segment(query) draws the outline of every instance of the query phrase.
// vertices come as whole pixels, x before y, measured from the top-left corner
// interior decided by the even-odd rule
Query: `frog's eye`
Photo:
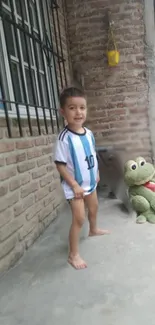
[[[146,162],[144,160],[139,163],[141,164],[139,165],[144,166]]]
[[[134,160],[129,160],[125,165],[125,171],[130,171],[128,170],[132,171],[136,170],[138,167],[137,161],[136,163]]]
[[[137,168],[137,164],[135,163],[133,163],[130,167],[131,170],[136,170]]]
[[[136,160],[139,166],[144,166],[146,163],[145,159],[141,157],[140,157]]]

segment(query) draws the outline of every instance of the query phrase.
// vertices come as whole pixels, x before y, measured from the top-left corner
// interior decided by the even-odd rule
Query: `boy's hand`
[[[75,184],[77,185],[74,185],[72,189],[73,189],[75,196],[76,199],[80,199],[83,198],[84,194],[84,192],[83,188],[78,185],[80,184]]]

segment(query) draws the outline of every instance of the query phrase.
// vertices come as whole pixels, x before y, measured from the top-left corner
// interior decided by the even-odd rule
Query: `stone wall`
[[[145,44],[144,7],[143,0],[128,1],[120,0],[95,0],[78,1],[68,0],[67,5],[68,28],[69,32],[71,58],[74,66],[78,67],[82,75],[86,92],[88,96],[88,103],[89,111],[87,124],[94,132],[96,139],[97,145],[114,145],[115,147],[124,149],[126,153],[125,156],[133,157],[139,154],[143,154],[146,158],[150,158],[152,154],[150,140],[150,135],[148,113],[148,80],[146,63],[145,58]],[[111,12],[111,17],[114,22],[114,29],[117,45],[120,52],[120,62],[118,66],[114,68],[109,68],[107,64],[106,53],[108,25],[107,15],[109,9]]]

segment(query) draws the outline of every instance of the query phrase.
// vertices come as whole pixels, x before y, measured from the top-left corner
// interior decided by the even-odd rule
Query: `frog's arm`
[[[143,197],[139,195],[132,196],[131,194],[131,203],[133,207],[133,208],[136,212],[143,213],[149,209],[150,207],[150,205],[148,201]]]
[[[135,186],[131,189],[130,193],[131,191],[131,196],[139,196],[146,200],[150,205],[153,209],[154,211],[155,209],[155,192],[153,192],[147,188],[146,188],[143,186]]]

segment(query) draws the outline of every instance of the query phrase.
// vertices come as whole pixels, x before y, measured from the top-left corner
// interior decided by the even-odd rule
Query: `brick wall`
[[[143,0],[128,1],[120,0],[92,0],[78,1],[68,0],[67,5],[68,28],[69,32],[71,57],[73,64],[79,66],[83,76],[84,84],[88,97],[88,103],[89,111],[87,124],[94,132],[96,139],[98,145],[113,145],[116,147],[126,148],[126,152],[125,156],[131,157],[142,153],[146,158],[151,156],[151,151],[149,127],[148,114],[148,89],[147,70],[145,60],[145,43],[144,45],[145,29],[143,15]],[[116,68],[108,68],[106,57],[107,31],[107,10],[111,10],[111,17],[114,22],[115,32],[118,48],[120,52],[120,63]]]
[[[51,221],[57,217],[58,212],[64,204],[63,194],[60,185],[60,180],[54,164],[52,150],[56,139],[56,135],[42,136],[22,139],[4,139],[0,144],[0,182],[1,180],[0,189],[0,271],[4,270],[14,263],[44,230],[49,225]]]
[[[20,138],[16,118],[10,119],[12,131],[12,139],[8,138],[5,118],[0,118],[0,275],[11,266],[23,255],[25,251],[57,216],[66,202],[60,184],[60,180],[53,161],[53,150],[57,135],[52,135],[50,122],[48,124],[49,135],[45,135],[45,129],[43,120],[41,121],[41,136],[38,136],[38,132],[35,119],[31,120],[34,136],[30,138],[30,133],[25,119],[21,119],[23,131],[23,138]],[[60,8],[59,12],[60,26],[60,30],[62,37],[63,52],[65,60],[65,64],[67,79],[68,83],[70,79],[70,64],[69,60],[67,39],[66,32],[66,21],[63,0],[59,1]]]
[[[67,78],[67,84],[70,83],[71,75],[71,64],[69,52],[69,46],[67,30],[67,23],[66,10],[65,1],[63,0],[57,0],[57,3],[59,7],[58,11],[59,15],[59,28],[58,26],[57,15],[56,11],[54,12],[55,22],[55,26],[56,30],[57,40],[59,55],[62,56],[61,49],[61,45],[62,43],[63,57],[65,61],[63,65],[63,62],[60,62],[61,70],[61,74],[63,82],[63,86],[61,83],[61,79],[59,71],[59,66],[57,61],[57,68],[58,74],[57,74],[60,91],[62,90],[62,88],[66,86],[65,83],[65,78],[66,80]],[[55,48],[55,52],[57,51],[56,44],[56,40],[54,35],[53,39],[54,47]],[[61,43],[60,45],[59,36],[59,29],[60,28],[61,39]],[[65,72],[64,71],[64,64],[65,66]],[[65,76],[65,75],[66,73],[66,79]],[[54,34],[54,29],[53,32]]]

